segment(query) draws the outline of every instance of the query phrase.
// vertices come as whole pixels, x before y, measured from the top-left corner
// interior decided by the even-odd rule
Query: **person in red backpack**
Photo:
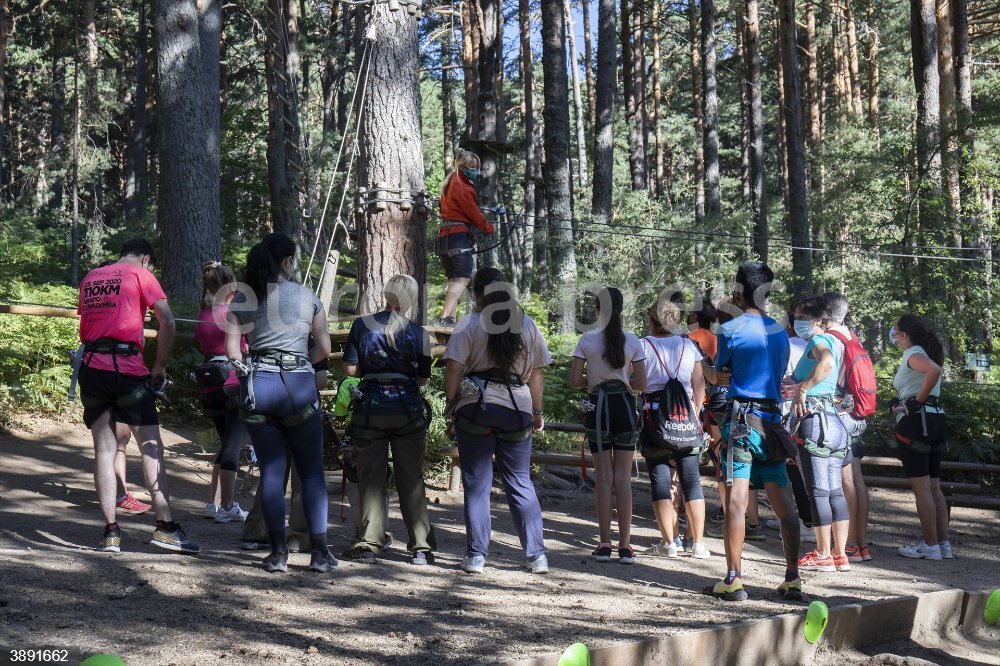
[[[455,315],[459,299],[469,284],[473,270],[473,251],[475,243],[473,228],[477,228],[486,235],[494,234],[494,225],[488,221],[480,210],[474,185],[480,174],[480,157],[471,151],[459,151],[455,157],[455,169],[444,181],[440,197],[440,214],[442,222],[437,241],[437,251],[448,281],[444,303],[438,323],[443,326],[454,326],[456,322]]]
[[[838,362],[839,370],[837,385],[841,400],[839,416],[851,439],[850,446],[842,468],[843,488],[850,516],[850,523],[846,553],[851,562],[868,561],[872,559],[866,539],[870,504],[868,490],[863,477],[860,461],[864,456],[864,446],[861,438],[867,427],[867,417],[874,413],[875,393],[875,377],[873,363],[857,337],[845,324],[849,308],[848,299],[840,293],[831,292],[824,295],[830,316],[830,324],[827,331],[834,340],[834,354]]]

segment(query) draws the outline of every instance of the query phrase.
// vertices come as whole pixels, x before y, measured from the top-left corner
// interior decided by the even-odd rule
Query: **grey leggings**
[[[811,454],[803,448],[799,455],[799,465],[807,488],[814,527],[826,526],[836,522],[849,520],[849,513],[842,485],[842,470],[844,459],[835,457],[821,457]]]

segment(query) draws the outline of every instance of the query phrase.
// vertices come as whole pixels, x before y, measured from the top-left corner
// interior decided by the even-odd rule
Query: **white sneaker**
[[[215,518],[215,523],[245,522],[249,512],[241,509],[238,503],[234,501],[228,511],[219,505]]]
[[[665,543],[662,539],[653,544],[646,552],[646,554],[656,556],[662,556],[670,558],[678,558],[678,551],[676,545],[673,543]]]
[[[899,554],[905,557],[915,559],[942,560],[942,552],[940,546],[936,544],[931,546],[921,541],[909,546],[900,547],[898,550]]]
[[[222,507],[213,503],[208,503],[205,507],[203,517],[207,519],[215,519],[218,511]]]
[[[483,555],[475,554],[468,554],[463,560],[460,566],[464,572],[472,574],[483,574],[486,559]]]
[[[938,543],[941,553],[942,559],[954,559],[953,549],[949,541],[943,541]]]
[[[707,546],[703,542],[695,543],[691,551],[693,558],[698,559],[706,559],[711,557],[711,553]]]
[[[532,559],[527,560],[526,565],[532,574],[549,574],[549,568],[547,558],[545,554],[541,554]]]

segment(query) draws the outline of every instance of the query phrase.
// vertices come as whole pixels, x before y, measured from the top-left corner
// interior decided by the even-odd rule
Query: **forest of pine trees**
[[[480,205],[505,205],[520,222],[479,260],[503,266],[525,296],[547,304],[553,329],[567,331],[575,314],[565,295],[601,282],[622,286],[643,302],[669,284],[711,290],[721,299],[738,260],[760,257],[772,264],[780,278],[779,303],[794,291],[842,290],[850,297],[856,322],[872,342],[892,317],[905,309],[928,314],[949,340],[951,355],[990,348],[994,337],[995,197],[1000,168],[1000,3],[996,0],[689,0],[467,0],[463,1],[193,0],[0,0],[0,235],[45,244],[59,270],[46,278],[71,285],[126,238],[144,234],[158,241],[161,279],[172,299],[196,299],[202,261],[221,257],[238,264],[248,246],[269,229],[286,231],[300,242],[307,281],[328,296],[356,278],[363,290],[340,303],[346,309],[371,309],[386,278],[401,270],[431,284],[443,281],[433,251],[437,192],[459,146],[481,155]]]

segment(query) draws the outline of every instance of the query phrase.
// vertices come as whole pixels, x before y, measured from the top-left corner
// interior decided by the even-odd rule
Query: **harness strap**
[[[739,416],[740,408],[740,404],[738,400],[734,399],[732,403],[730,418],[730,426],[727,444],[727,451],[726,458],[727,472],[726,485],[730,487],[733,485],[734,470],[735,442],[735,427]]]

